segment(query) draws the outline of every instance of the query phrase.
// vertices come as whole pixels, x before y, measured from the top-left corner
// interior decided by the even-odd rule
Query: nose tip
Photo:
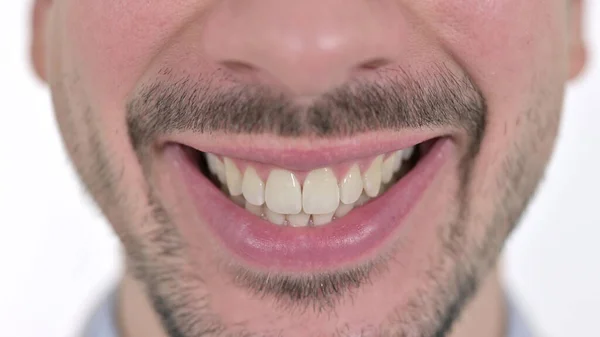
[[[379,69],[394,62],[402,46],[403,32],[395,16],[396,24],[390,24],[385,10],[372,7],[368,1],[351,1],[313,0],[295,1],[273,0],[245,0],[245,5],[235,8],[231,5],[216,9],[206,21],[203,39],[204,48],[207,56],[214,62],[236,76],[279,86],[299,96],[315,96],[339,86],[356,76]]]

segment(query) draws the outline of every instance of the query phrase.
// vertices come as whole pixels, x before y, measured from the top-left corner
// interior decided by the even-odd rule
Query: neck
[[[506,314],[506,305],[499,279],[497,267],[490,273],[482,284],[478,292],[461,313],[460,317],[454,326],[453,331],[449,337],[472,337],[481,336],[502,337],[506,336],[507,319]],[[119,292],[118,315],[119,328],[122,337],[167,337],[159,322],[159,318],[153,310],[142,285],[127,272],[121,282]]]

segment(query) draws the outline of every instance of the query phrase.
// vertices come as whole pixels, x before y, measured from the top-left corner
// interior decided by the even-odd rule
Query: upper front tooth
[[[333,212],[336,210],[339,204],[339,189],[336,178],[330,168],[322,168],[310,172],[306,177],[303,184],[302,203],[304,212],[308,214],[325,214]]]
[[[229,191],[232,196],[237,196],[242,194],[242,177],[240,172],[232,160],[228,158],[224,158],[225,172],[227,184]]]
[[[342,180],[340,184],[340,201],[345,204],[351,204],[355,202],[360,196],[362,192],[363,188],[363,184],[358,165],[354,164],[351,168],[347,173]]]
[[[265,185],[258,175],[255,169],[251,167],[247,167],[242,182],[242,191],[245,198],[248,202],[254,205],[258,206],[262,205],[265,201]]]
[[[383,155],[379,155],[372,163],[368,170],[364,173],[363,178],[363,184],[365,193],[370,197],[374,197],[378,195],[380,189],[382,177],[382,167]]]
[[[382,169],[382,181],[384,184],[389,182],[392,178],[396,164],[396,162],[398,159],[396,155],[392,154],[383,162]]]
[[[298,214],[302,209],[302,199],[300,183],[294,174],[286,170],[275,169],[271,171],[266,184],[265,193],[265,199],[267,207],[273,211],[282,214]]]
[[[215,175],[216,175],[219,181],[223,184],[226,182],[224,165],[219,158],[215,155],[210,153],[206,153],[206,157],[208,166],[210,171]]]

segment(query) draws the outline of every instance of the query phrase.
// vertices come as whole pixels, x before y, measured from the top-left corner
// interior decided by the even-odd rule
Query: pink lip
[[[355,209],[347,215],[324,226],[297,228],[277,226],[255,216],[233,203],[202,174],[191,161],[180,146],[168,146],[165,150],[166,157],[172,162],[170,167],[180,172],[173,172],[175,177],[180,177],[200,217],[205,221],[209,228],[228,250],[247,263],[263,268],[297,272],[323,270],[353,262],[374,251],[404,223],[404,218],[417,203],[453,150],[454,145],[449,138],[442,138],[437,141],[427,155],[420,160],[417,166],[384,194],[365,205]]]
[[[374,157],[381,154],[412,147],[418,144],[441,136],[444,130],[412,130],[401,137],[391,132],[387,133],[381,132],[373,134],[366,134],[350,138],[338,139],[334,141],[323,139],[306,139],[302,140],[281,138],[265,136],[238,136],[213,134],[200,136],[196,134],[179,134],[163,141],[168,142],[176,142],[201,151],[243,160],[261,163],[294,171],[309,171],[315,168],[328,166],[361,158]],[[226,141],[216,141],[222,139]]]

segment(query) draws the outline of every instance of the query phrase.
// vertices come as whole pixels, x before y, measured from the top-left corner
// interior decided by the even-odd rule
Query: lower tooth
[[[371,198],[365,194],[363,193],[355,203],[354,206],[356,207],[361,206],[368,202]]]
[[[265,207],[265,214],[267,219],[271,222],[278,225],[283,225],[285,221],[285,215],[283,214],[278,213],[274,212],[267,207]]]
[[[230,197],[234,203],[241,207],[245,207],[246,202],[245,198],[241,195],[236,195],[238,196],[230,196]]]
[[[337,209],[335,213],[335,217],[338,218],[342,217],[348,214],[354,207],[354,205],[352,204],[343,204],[341,203]]]
[[[330,213],[317,215],[313,213],[312,218],[314,226],[319,226],[327,224],[331,221],[334,215],[334,212]]]
[[[310,218],[310,215],[303,212],[300,212],[302,213],[291,215],[287,215],[287,219],[290,225],[294,227],[298,227],[307,226],[309,222]]]
[[[263,207],[254,205],[247,202],[246,201],[245,208],[246,210],[255,215],[259,217],[261,217],[263,213]]]
[[[391,186],[393,184],[390,180],[390,182],[386,184],[382,184],[381,186],[380,193],[381,194],[385,193]]]

